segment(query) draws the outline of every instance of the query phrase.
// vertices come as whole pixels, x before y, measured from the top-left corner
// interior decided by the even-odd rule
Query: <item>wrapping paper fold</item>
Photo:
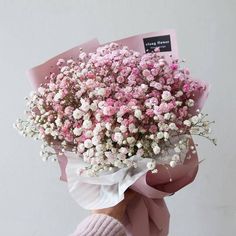
[[[98,208],[105,208],[116,204],[123,199],[125,190],[130,188],[136,191],[138,195],[129,205],[122,223],[125,225],[128,236],[163,236],[168,235],[170,214],[165,203],[164,198],[173,194],[194,180],[198,170],[198,158],[197,154],[187,153],[191,158],[186,158],[183,164],[175,167],[166,169],[163,165],[158,165],[158,174],[153,174],[146,169],[145,162],[141,163],[140,168],[137,172],[132,174],[133,178],[131,178],[127,175],[122,175],[126,177],[125,184],[119,185],[123,181],[116,176],[123,176],[116,173],[111,174],[110,179],[103,187],[96,187],[96,182],[101,184],[101,179],[82,179],[75,175],[75,170],[81,163],[74,159],[67,152],[67,155],[57,156],[61,170],[61,175],[60,179],[68,183],[69,192],[75,193],[73,196],[81,206],[86,205],[87,210],[95,206]],[[98,41],[95,39],[78,46],[61,54],[38,66],[28,71],[28,75],[32,84],[35,89],[42,83],[48,82],[43,78],[51,72],[57,72],[55,65],[58,59],[62,58],[66,59],[77,56],[81,47],[87,52],[94,52],[99,45]],[[141,42],[144,37],[149,37],[166,34],[170,34],[172,42],[172,54],[174,58],[178,58],[178,52],[175,32],[172,30],[155,33],[151,33],[139,35],[116,41],[112,41],[125,45],[130,48],[140,52],[145,52],[144,46]],[[206,88],[195,95],[199,100],[193,109],[199,108],[201,110],[208,95],[210,86],[202,81],[201,83]],[[101,196],[105,196],[106,193],[108,197],[102,199]],[[80,192],[84,197],[79,196],[80,190],[84,190]],[[162,52],[165,56],[168,52]],[[118,190],[116,186],[122,186]],[[192,138],[191,140],[192,145],[194,145]],[[83,184],[85,188],[80,188]],[[96,202],[96,198],[101,200]],[[81,201],[85,198],[85,202]],[[91,205],[87,204],[91,201]],[[113,192],[119,193],[118,195]],[[84,192],[85,189],[88,191]]]
[[[141,53],[145,53],[145,47],[143,41],[143,39],[148,38],[150,38],[158,36],[168,35],[170,36],[171,46],[171,51],[163,51],[159,54],[165,56],[166,60],[169,61],[171,60],[171,57],[168,56],[172,55],[172,59],[178,59],[178,54],[177,41],[176,34],[175,30],[168,29],[170,30],[164,30],[157,32],[153,32],[142,34],[137,35],[126,38],[120,39],[121,40],[111,41],[117,43],[124,46],[128,46],[129,48],[135,51],[137,51]],[[104,45],[103,43],[101,46]]]
[[[83,51],[88,53],[91,52],[95,51],[98,46],[99,48],[99,43],[97,39],[93,39],[89,41],[77,46],[58,55],[50,59],[44,63],[37,66],[27,71],[27,74],[33,87],[38,88],[42,83],[46,83],[45,76],[47,76],[51,73],[57,73],[58,69],[56,65],[57,61],[62,58],[66,60],[72,58],[76,58],[79,54],[82,47]]]

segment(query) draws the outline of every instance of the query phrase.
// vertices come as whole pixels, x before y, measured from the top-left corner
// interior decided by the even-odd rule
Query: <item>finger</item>
[[[138,195],[137,192],[133,191],[135,190],[129,189],[125,192],[125,201],[127,202],[131,200],[136,196]]]

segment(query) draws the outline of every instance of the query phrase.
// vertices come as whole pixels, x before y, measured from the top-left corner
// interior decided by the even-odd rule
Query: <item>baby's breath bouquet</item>
[[[128,188],[132,188],[141,195],[135,208],[127,209],[129,221],[123,221],[131,235],[140,236],[147,235],[167,235],[169,218],[167,208],[162,198],[169,195],[191,182],[195,177],[198,166],[198,160],[196,150],[197,144],[193,142],[192,136],[197,135],[205,138],[216,144],[216,140],[210,136],[212,121],[208,121],[208,115],[201,111],[204,102],[208,96],[209,85],[202,81],[193,79],[184,61],[178,59],[174,31],[164,31],[157,33],[149,33],[106,44],[100,46],[97,40],[89,41],[81,48],[76,47],[62,54],[31,70],[30,76],[37,88],[26,98],[27,104],[26,115],[25,119],[18,119],[15,126],[23,136],[30,137],[42,142],[41,157],[45,160],[58,160],[64,177],[62,179],[67,181],[69,192],[79,205],[86,209],[99,209],[114,206],[124,198],[124,193]],[[151,176],[153,183],[167,184],[172,183],[168,188],[171,192],[158,190],[148,184]],[[141,217],[145,223],[140,230],[136,223],[136,217]],[[160,167],[165,167],[169,174],[168,181]]]
[[[188,147],[188,135],[198,135],[206,138],[215,143],[215,139],[209,137],[211,122],[207,118],[206,114],[201,113],[199,109],[195,109],[199,91],[206,89],[199,82],[192,79],[189,70],[183,67],[177,59],[168,63],[164,57],[159,55],[158,47],[154,52],[142,54],[115,43],[111,43],[101,47],[97,48],[96,52],[87,54],[82,50],[77,59],[64,60],[62,57],[57,63],[59,70],[58,74],[53,73],[48,76],[49,82],[43,84],[27,98],[27,119],[18,119],[16,126],[24,136],[35,138],[43,141],[43,149],[40,153],[44,159],[48,159],[53,153],[48,147],[61,146],[61,152],[68,151],[76,153],[77,157],[90,165],[80,171],[94,176],[99,172],[132,166],[135,168],[137,164],[133,157],[152,159],[146,164],[149,169],[156,173],[156,163],[168,164],[173,167],[181,163],[180,153]],[[174,154],[164,162],[163,157],[172,146]]]

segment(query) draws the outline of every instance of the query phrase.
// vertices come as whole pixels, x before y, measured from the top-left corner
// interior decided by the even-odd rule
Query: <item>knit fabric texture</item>
[[[112,217],[104,214],[92,214],[83,220],[77,227],[74,233],[69,236],[126,236],[125,229],[124,227],[119,221]]]

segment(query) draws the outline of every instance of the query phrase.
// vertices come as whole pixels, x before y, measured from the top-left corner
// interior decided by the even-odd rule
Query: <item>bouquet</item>
[[[189,69],[183,66],[184,62],[170,55],[163,55],[161,47],[156,47],[150,52],[140,52],[122,44],[118,41],[99,46],[94,51],[88,52],[81,47],[75,57],[58,57],[53,64],[55,71],[47,74],[36,90],[26,98],[27,102],[26,118],[17,120],[15,126],[23,136],[30,137],[43,142],[40,154],[45,161],[49,159],[56,160],[66,156],[68,160],[66,171],[70,192],[81,206],[88,209],[108,207],[117,203],[122,199],[124,191],[142,176],[149,171],[153,174],[158,174],[157,165],[173,168],[184,163],[191,155],[196,153],[195,145],[190,142],[192,134],[201,136],[216,144],[216,140],[210,136],[212,121],[208,121],[208,115],[201,112],[201,99],[208,90],[208,85],[192,78]],[[83,189],[84,184],[87,184],[87,190],[92,189],[96,196],[90,197]]]

